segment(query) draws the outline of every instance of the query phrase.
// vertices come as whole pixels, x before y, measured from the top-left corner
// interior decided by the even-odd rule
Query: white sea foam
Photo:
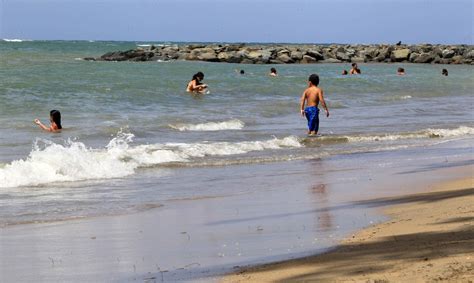
[[[402,96],[399,98],[403,100],[410,99],[413,97],[409,95],[403,95],[405,96]]]
[[[469,127],[465,126],[460,126],[459,128],[453,129],[428,129],[428,133],[432,136],[443,137],[450,137],[461,136],[474,135],[474,128]]]
[[[14,161],[0,168],[0,187],[12,187],[37,185],[54,182],[75,181],[83,180],[121,178],[133,174],[137,168],[172,162],[191,162],[193,158],[202,158],[206,156],[224,156],[247,153],[253,151],[259,151],[302,146],[296,137],[292,136],[281,139],[276,138],[264,141],[249,141],[233,143],[228,142],[210,143],[173,143],[130,146],[134,135],[130,134],[119,133],[117,137],[113,138],[105,148],[101,149],[88,148],[81,142],[69,140],[63,146],[46,140],[38,140],[27,158]]]
[[[8,42],[22,42],[25,40],[17,39],[2,39],[3,41]]]
[[[174,129],[176,129],[180,131],[209,131],[232,130],[238,130],[242,129],[245,125],[244,122],[241,121],[237,119],[232,120],[220,122],[211,122],[199,124],[178,124],[174,125],[170,124],[169,126]]]
[[[461,126],[454,129],[427,129],[427,130],[410,133],[388,134],[379,135],[361,136],[345,136],[349,142],[361,142],[384,141],[393,141],[405,139],[412,139],[431,138],[436,137],[440,138],[451,137],[458,137],[470,135],[474,135],[474,128],[469,127],[465,126]]]

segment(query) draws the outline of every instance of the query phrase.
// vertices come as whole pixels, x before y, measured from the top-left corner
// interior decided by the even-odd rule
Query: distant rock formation
[[[470,45],[433,45],[429,44],[407,45],[401,43],[394,45],[379,44],[367,45],[344,45],[340,44],[322,45],[297,44],[293,45],[267,44],[202,44],[170,45],[142,47],[125,51],[116,51],[107,53],[98,58],[87,57],[83,60],[106,61],[162,61],[179,60],[255,64],[302,64],[356,62],[394,62],[417,63],[452,64],[474,64],[474,47]]]

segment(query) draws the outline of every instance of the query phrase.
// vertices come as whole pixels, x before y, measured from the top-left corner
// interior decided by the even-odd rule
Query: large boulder
[[[450,59],[452,59],[452,64],[462,64],[463,62],[463,56],[459,55],[455,55],[457,56],[454,56]]]
[[[196,60],[207,61],[218,61],[217,56],[213,48],[207,47],[203,48],[196,48],[191,51],[191,54],[195,56]]]
[[[352,57],[350,61],[353,63],[361,63],[365,62],[365,58],[361,57]]]
[[[421,53],[415,58],[414,58],[412,62],[415,63],[432,63],[430,62],[434,61],[435,57],[433,54],[429,53]]]
[[[315,63],[318,61],[317,59],[312,57],[308,55],[303,55],[302,59],[301,59],[300,63],[304,64],[308,64]]]
[[[324,56],[318,51],[314,49],[310,49],[308,50],[307,50],[305,55],[307,55],[316,59],[317,60],[323,60],[324,58]]]
[[[414,60],[416,60],[420,55],[420,53],[415,52],[411,52],[413,53],[410,53],[408,61],[409,60],[410,62],[414,62]]]
[[[107,56],[107,54],[103,55],[101,58],[102,60],[111,61],[147,61],[154,56],[154,53],[149,51],[145,51],[142,49],[133,49],[135,50],[130,50],[123,52],[112,52],[111,56]]]
[[[450,49],[444,49],[442,52],[442,58],[453,58],[455,55],[456,54],[455,51],[454,51]]]
[[[339,60],[344,61],[350,61],[350,57],[344,52],[337,52],[336,54],[336,58]]]
[[[411,52],[410,49],[406,48],[404,49],[400,49],[392,51],[391,56],[391,60],[395,62],[400,62],[408,59]]]
[[[294,61],[298,61],[302,60],[303,56],[303,53],[299,51],[298,51],[294,50],[296,51],[291,51],[290,56]]]
[[[235,51],[232,51],[228,52],[222,52],[217,55],[217,57],[220,62],[235,63],[240,63],[242,59],[242,55]]]
[[[470,50],[470,51],[464,53],[463,57],[467,59],[474,59],[474,50]]]
[[[286,53],[279,53],[279,54],[276,59],[279,61],[280,61],[286,64],[293,63],[294,63],[294,60]]]

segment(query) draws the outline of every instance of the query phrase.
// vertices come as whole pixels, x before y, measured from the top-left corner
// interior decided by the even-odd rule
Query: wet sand
[[[460,282],[472,282],[474,275],[474,182],[472,166],[461,168],[467,177],[457,181],[453,181],[436,186],[429,186],[430,192],[367,200],[364,204],[383,207],[384,213],[390,216],[391,220],[368,228],[348,237],[336,249],[322,255],[287,261],[245,269],[222,279],[221,282],[430,282],[437,281]]]

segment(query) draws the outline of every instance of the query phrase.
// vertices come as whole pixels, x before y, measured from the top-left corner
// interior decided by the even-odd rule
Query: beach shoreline
[[[392,197],[387,197],[365,201],[365,204],[380,206],[382,213],[390,218],[385,222],[368,227],[344,239],[338,246],[323,254],[245,268],[221,278],[220,282],[389,282],[421,282],[444,281],[469,282],[474,271],[474,182],[472,165],[456,168],[458,177],[439,184],[428,184],[423,192]]]

